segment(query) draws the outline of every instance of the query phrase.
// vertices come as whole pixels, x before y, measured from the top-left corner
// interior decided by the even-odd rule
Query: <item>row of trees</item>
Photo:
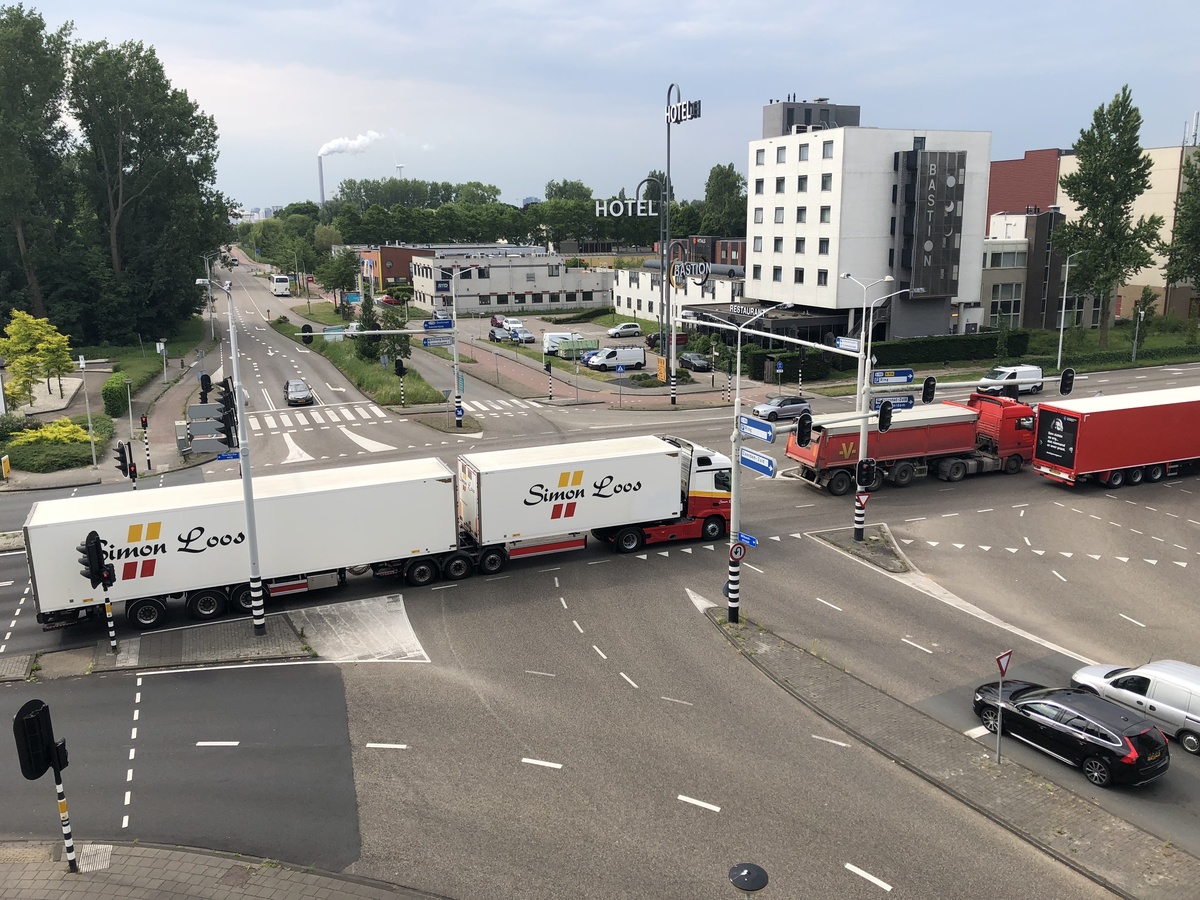
[[[4,387],[6,398],[13,409],[22,404],[33,405],[34,387],[45,377],[48,392],[51,388],[51,378],[57,378],[60,397],[64,395],[61,378],[75,369],[68,336],[60,332],[45,318],[38,319],[20,310],[14,310],[0,342],[0,358],[7,360],[7,376]]]
[[[52,321],[81,344],[128,343],[139,334],[167,335],[202,308],[202,294],[194,284],[200,255],[229,241],[232,204],[215,189],[217,130],[212,118],[202,113],[186,92],[172,87],[153,49],[136,42],[73,41],[71,23],[50,31],[40,13],[20,5],[0,6],[0,217],[6,226],[0,239],[0,319],[19,309]]]

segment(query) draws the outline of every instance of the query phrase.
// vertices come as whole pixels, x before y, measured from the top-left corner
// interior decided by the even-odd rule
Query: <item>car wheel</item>
[[[980,718],[982,723],[989,733],[996,733],[999,723],[999,712],[997,708],[990,706],[985,706],[980,713]]]
[[[641,549],[644,543],[644,535],[640,529],[634,527],[630,527],[621,530],[616,536],[614,543],[617,550],[623,553],[632,553]]]
[[[852,484],[852,479],[849,473],[843,470],[839,470],[832,474],[827,485],[827,489],[830,494],[834,496],[843,496],[851,490]]]
[[[1131,486],[1139,485],[1143,481],[1144,475],[1144,471],[1140,468],[1132,468],[1126,471],[1126,477],[1127,483]]]
[[[192,619],[205,621],[219,618],[226,610],[227,600],[223,591],[214,589],[197,591],[190,596],[185,605],[187,613]]]
[[[1094,785],[1100,787],[1108,787],[1112,781],[1111,766],[1104,760],[1097,757],[1092,757],[1084,760],[1082,768],[1086,778]]]
[[[950,464],[946,479],[950,482],[959,482],[965,477],[966,471],[966,466],[964,462],[960,460],[955,460]]]
[[[768,421],[773,422],[777,421],[779,417],[777,412],[772,411],[768,413],[767,418]]]
[[[1021,456],[1014,454],[1006,460],[1004,470],[1006,474],[1016,474],[1020,472],[1023,465],[1023,461]]]
[[[1195,733],[1188,731],[1180,731],[1177,735],[1177,740],[1181,747],[1187,752],[1194,755],[1200,754],[1200,737]]]
[[[915,478],[915,469],[913,465],[906,461],[900,461],[894,468],[892,474],[893,483],[898,487],[906,487],[910,485]]]
[[[1112,472],[1111,472],[1107,480],[1107,486],[1114,489],[1122,486],[1125,482],[1125,472],[1122,470],[1117,470]]]
[[[1165,467],[1160,464],[1149,466],[1146,472],[1146,480],[1152,483],[1156,483],[1162,479],[1165,475]]]
[[[702,535],[705,540],[716,540],[721,538],[725,533],[725,520],[719,516],[710,516],[705,520],[702,530]]]

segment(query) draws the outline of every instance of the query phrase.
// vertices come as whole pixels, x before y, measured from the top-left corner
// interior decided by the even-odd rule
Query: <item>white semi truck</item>
[[[589,532],[626,553],[662,541],[696,538],[717,539],[727,533],[730,510],[730,459],[678,438],[648,436],[461,455],[457,475],[440,459],[430,458],[254,478],[254,491],[260,575],[269,598],[344,584],[348,574],[403,577],[414,586],[467,577],[475,569],[490,575],[502,570],[509,560],[585,547]],[[105,594],[80,573],[78,547],[93,529],[100,536],[106,561],[114,565],[116,580],[107,595],[136,627],[147,630],[163,624],[172,605],[182,605],[193,619],[215,619],[230,609],[245,613],[251,607],[245,511],[240,481],[231,481],[35,502],[23,527],[38,619],[46,631],[104,615]]]

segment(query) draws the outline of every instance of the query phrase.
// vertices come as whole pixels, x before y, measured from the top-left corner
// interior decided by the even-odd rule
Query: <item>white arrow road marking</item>
[[[1044,555],[1045,551],[1043,550],[1033,550],[1034,553],[1039,556]]]
[[[1123,557],[1117,556],[1116,559],[1124,563],[1124,562],[1128,562],[1129,558],[1127,557]]]
[[[1060,555],[1061,555],[1067,558],[1071,558],[1074,554],[1070,552],[1060,551]]]
[[[282,435],[288,448],[288,455],[282,463],[291,463],[308,461],[314,458],[301,449],[295,442],[290,435],[286,433]]]
[[[1144,561],[1152,565],[1157,565],[1157,560],[1155,559],[1144,559]]]
[[[1099,560],[1102,558],[1101,555],[1087,554],[1089,557],[1095,560]]]
[[[1013,554],[1017,553],[1019,548],[1014,548],[1008,547],[1010,548],[1005,548],[1007,551]]]
[[[704,597],[689,588],[684,588],[690,600],[699,611],[703,612],[707,609],[716,606],[717,604],[708,600]]]
[[[965,545],[960,543],[955,543],[951,546],[953,546],[957,549],[963,549]]]
[[[326,386],[329,390],[339,392],[343,392],[346,390],[345,387],[334,387],[326,382]]]
[[[926,542],[929,546],[934,547],[938,546],[940,542],[936,541],[929,541],[927,540]]]
[[[990,546],[980,545],[979,544],[980,549],[985,551],[985,552],[990,550],[991,548]]]
[[[339,426],[339,430],[348,438],[366,451],[373,452],[377,452],[391,450],[395,450],[395,447],[379,442],[374,441],[352,432],[344,426]]]
[[[1185,568],[1187,567],[1187,562],[1185,561],[1175,561],[1175,565]]]

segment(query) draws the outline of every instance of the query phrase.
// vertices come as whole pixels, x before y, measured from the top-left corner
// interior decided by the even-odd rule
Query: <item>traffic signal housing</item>
[[[136,483],[137,479],[137,468],[136,463],[131,461],[128,466],[129,472],[128,476],[131,481]]]
[[[886,433],[890,429],[892,422],[893,407],[890,400],[883,400],[878,411],[878,423],[877,427],[880,434]]]
[[[936,378],[932,376],[928,376],[924,380],[922,387],[922,403],[928,404],[934,400],[936,388]]]
[[[148,419],[147,415],[143,414],[140,418],[141,427],[143,431],[147,430],[148,426]]]
[[[118,441],[114,449],[116,463],[116,467],[124,477],[129,477],[129,466],[128,451],[126,445]]]
[[[857,484],[860,489],[866,489],[875,482],[877,466],[875,459],[869,457],[859,460],[857,467]]]
[[[1075,373],[1073,368],[1067,368],[1061,371],[1060,380],[1060,394],[1066,396],[1072,392]]]
[[[105,583],[105,567],[100,537],[96,531],[90,531],[84,542],[77,546],[77,550],[80,554],[78,561],[81,567],[80,574],[89,580],[92,589]]]
[[[235,390],[232,379],[227,377],[218,386],[223,392],[218,400],[222,410],[219,417],[218,434],[228,449],[232,449],[238,446],[237,433],[238,426]]]
[[[552,366],[550,360],[544,360],[544,370],[547,374],[551,374]]]
[[[312,344],[313,340],[313,330],[311,324],[304,324],[301,329],[303,343],[307,345]]]
[[[796,442],[799,446],[804,447],[808,446],[811,441],[813,419],[811,413],[805,412],[800,414],[796,421]]]
[[[199,402],[203,404],[208,402],[208,395],[212,388],[211,376],[207,373],[201,373],[200,378],[200,395]]]

